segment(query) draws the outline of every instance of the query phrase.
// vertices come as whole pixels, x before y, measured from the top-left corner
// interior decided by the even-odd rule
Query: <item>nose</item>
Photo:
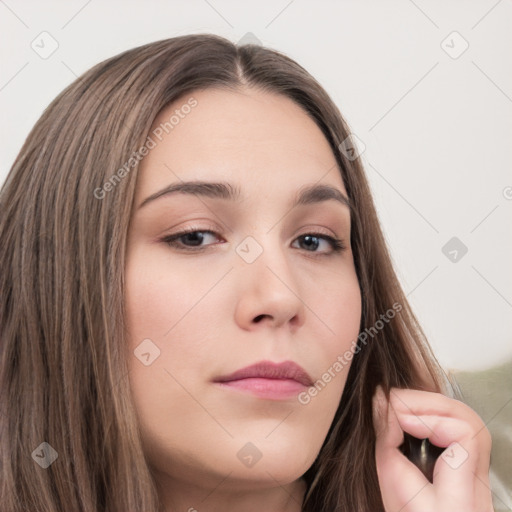
[[[290,259],[283,249],[276,242],[271,249],[269,242],[257,259],[251,263],[242,260],[237,262],[238,301],[235,314],[237,325],[246,330],[255,330],[264,326],[276,328],[284,326],[294,333],[303,324],[305,317],[305,303],[301,296],[297,273],[292,271]]]

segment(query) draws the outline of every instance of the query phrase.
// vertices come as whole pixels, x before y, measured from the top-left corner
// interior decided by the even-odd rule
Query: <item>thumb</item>
[[[383,436],[387,428],[388,414],[388,402],[381,386],[377,386],[376,391],[373,397],[372,403],[373,421],[376,438],[379,438]]]
[[[376,389],[373,399],[373,416],[374,428],[378,444],[383,448],[397,448],[403,441],[403,433],[398,422],[395,414],[388,399],[385,394],[383,388],[379,385]]]
[[[425,497],[428,501],[429,494],[425,488],[430,485],[419,469],[402,454],[398,447],[404,442],[404,434],[394,410],[381,387],[379,385],[373,399],[373,415],[376,438],[375,456],[377,472],[383,502],[386,511],[402,510],[409,504],[413,505],[416,495],[422,491],[421,500],[425,506]],[[426,506],[424,510],[430,510]]]

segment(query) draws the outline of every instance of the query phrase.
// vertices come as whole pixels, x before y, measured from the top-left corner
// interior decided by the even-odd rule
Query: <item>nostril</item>
[[[263,314],[261,315],[257,315],[259,316],[255,317],[254,321],[257,323],[258,323],[264,318],[268,316],[268,315]]]

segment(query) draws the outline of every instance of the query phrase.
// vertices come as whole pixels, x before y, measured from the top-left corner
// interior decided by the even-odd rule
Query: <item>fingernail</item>
[[[376,389],[373,399],[373,412],[374,424],[375,430],[377,437],[385,430],[385,421],[387,414],[388,406],[386,397],[384,392],[380,384]]]
[[[378,385],[375,392],[373,402],[374,411],[377,413],[382,414],[387,406],[387,400],[384,392],[381,385]]]
[[[385,404],[387,401],[385,395],[385,394],[381,385],[376,386],[375,399],[379,405]]]

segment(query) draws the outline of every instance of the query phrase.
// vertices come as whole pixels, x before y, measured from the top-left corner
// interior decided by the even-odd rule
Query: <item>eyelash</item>
[[[195,227],[191,227],[165,237],[161,239],[161,242],[165,243],[171,247],[184,252],[199,252],[204,250],[209,246],[205,246],[196,248],[188,247],[178,247],[177,240],[183,236],[193,233],[207,233],[216,236],[217,232],[207,229],[200,229]],[[346,246],[343,240],[321,233],[314,232],[310,233],[305,233],[296,238],[298,239],[307,236],[311,236],[323,239],[329,242],[332,248],[332,252],[326,253],[321,252],[316,254],[316,251],[306,251],[319,257],[322,256],[329,256],[334,254],[338,254],[345,250]]]

